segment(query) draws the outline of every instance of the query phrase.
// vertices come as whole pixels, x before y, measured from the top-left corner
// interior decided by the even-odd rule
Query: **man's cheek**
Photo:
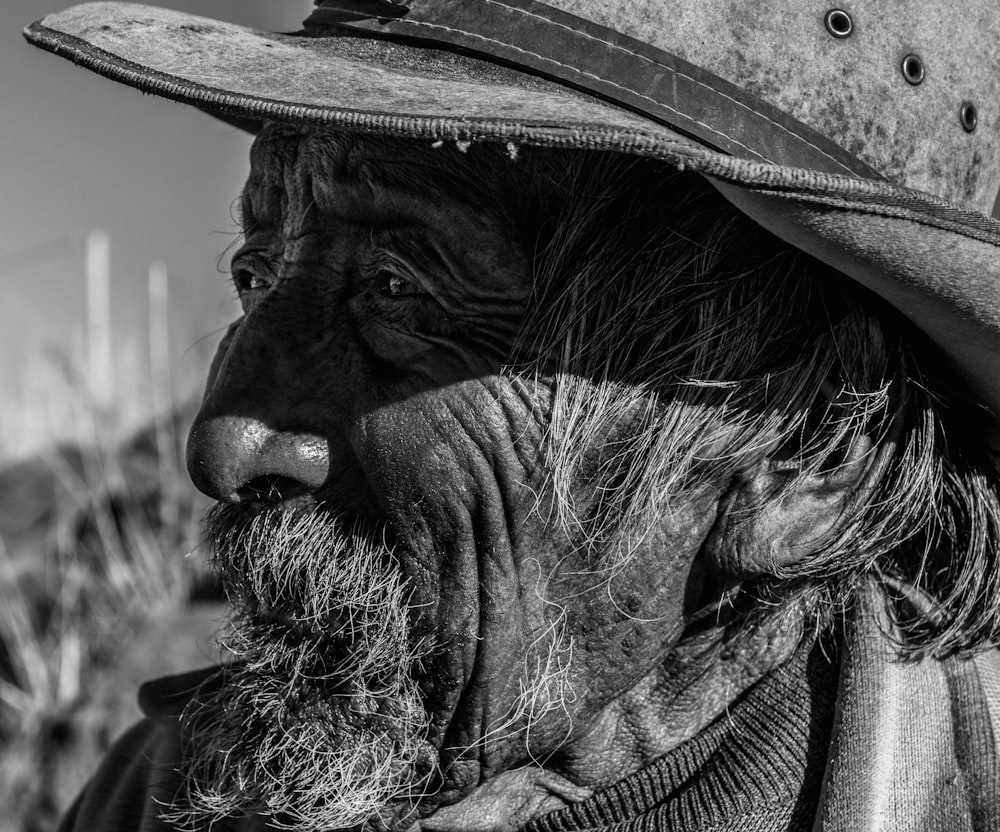
[[[388,533],[397,551],[401,567],[423,605],[437,602],[428,595],[438,587],[443,558],[469,545],[470,531],[469,506],[472,501],[468,455],[464,449],[467,439],[446,405],[439,400],[440,394],[422,393],[378,406],[360,419],[350,434],[351,442],[388,526]]]
[[[560,574],[548,583],[549,602],[564,609],[566,637],[572,641],[572,664],[569,677],[577,696],[577,716],[595,712],[636,683],[667,655],[680,638],[684,625],[699,594],[704,570],[698,555],[713,516],[696,501],[680,509],[643,541],[609,550],[602,559],[584,566],[581,553],[561,560]]]
[[[432,521],[436,512],[468,513],[490,488],[493,438],[481,403],[475,393],[476,381],[420,390],[385,390],[379,402],[359,419],[351,435],[356,451],[387,511],[415,521],[415,515],[425,515]]]

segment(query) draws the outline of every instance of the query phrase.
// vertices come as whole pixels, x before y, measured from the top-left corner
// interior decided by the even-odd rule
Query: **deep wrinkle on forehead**
[[[371,165],[358,150],[356,141],[345,134],[288,132],[285,128],[266,128],[254,145],[251,157],[251,173],[246,186],[244,201],[253,224],[271,230],[282,230],[288,237],[291,223],[297,219],[300,228],[311,209],[322,215],[365,221],[365,213],[372,213],[380,189],[376,184]],[[352,193],[360,190],[360,199]]]
[[[498,223],[505,231],[520,239],[529,222],[525,222],[525,208],[530,202],[532,174],[524,164],[484,154],[472,158],[452,148],[435,149],[425,142],[358,135],[319,129],[306,130],[270,124],[258,136],[251,153],[251,172],[243,197],[243,219],[246,232],[257,226],[295,236],[309,221],[308,214],[314,207],[319,214],[378,226],[416,221],[433,213],[446,222],[449,214],[462,213],[464,219]]]

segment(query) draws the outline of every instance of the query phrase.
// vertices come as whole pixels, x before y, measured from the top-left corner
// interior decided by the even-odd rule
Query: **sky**
[[[90,230],[103,229],[110,237],[115,350],[145,343],[147,326],[147,272],[151,261],[162,261],[169,267],[171,350],[179,375],[202,365],[220,325],[236,315],[232,289],[216,265],[236,231],[230,211],[246,173],[250,137],[189,107],[148,96],[100,77],[29,45],[20,34],[25,25],[73,3],[48,0],[2,0],[0,7],[0,261],[0,381],[9,392],[21,381],[28,358],[41,350],[79,352],[84,323],[85,297],[80,239]],[[274,31],[295,30],[313,7],[309,0],[163,0],[156,4]]]

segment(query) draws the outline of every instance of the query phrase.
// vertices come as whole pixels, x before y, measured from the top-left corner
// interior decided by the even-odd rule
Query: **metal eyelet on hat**
[[[964,101],[961,106],[960,111],[960,121],[964,130],[968,133],[972,133],[976,130],[978,122],[978,109],[975,103],[971,101]]]
[[[908,83],[915,86],[923,82],[925,75],[925,68],[922,60],[919,55],[912,53],[905,56],[901,63],[901,68],[903,76]]]
[[[836,8],[828,10],[824,18],[824,23],[827,30],[833,37],[840,39],[849,37],[853,31],[853,21],[851,16],[846,10]]]

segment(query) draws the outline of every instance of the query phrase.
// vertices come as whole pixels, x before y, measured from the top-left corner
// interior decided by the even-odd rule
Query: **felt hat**
[[[825,261],[889,300],[937,343],[978,402],[1000,414],[1000,223],[991,217],[1000,184],[1000,9],[993,0],[537,0],[320,0],[301,33],[275,34],[168,10],[126,3],[88,3],[45,18],[24,30],[29,42],[140,90],[197,106],[249,129],[266,120],[343,126],[348,129],[460,143],[486,141],[614,151],[654,158],[707,176],[733,204],[778,236]]]

